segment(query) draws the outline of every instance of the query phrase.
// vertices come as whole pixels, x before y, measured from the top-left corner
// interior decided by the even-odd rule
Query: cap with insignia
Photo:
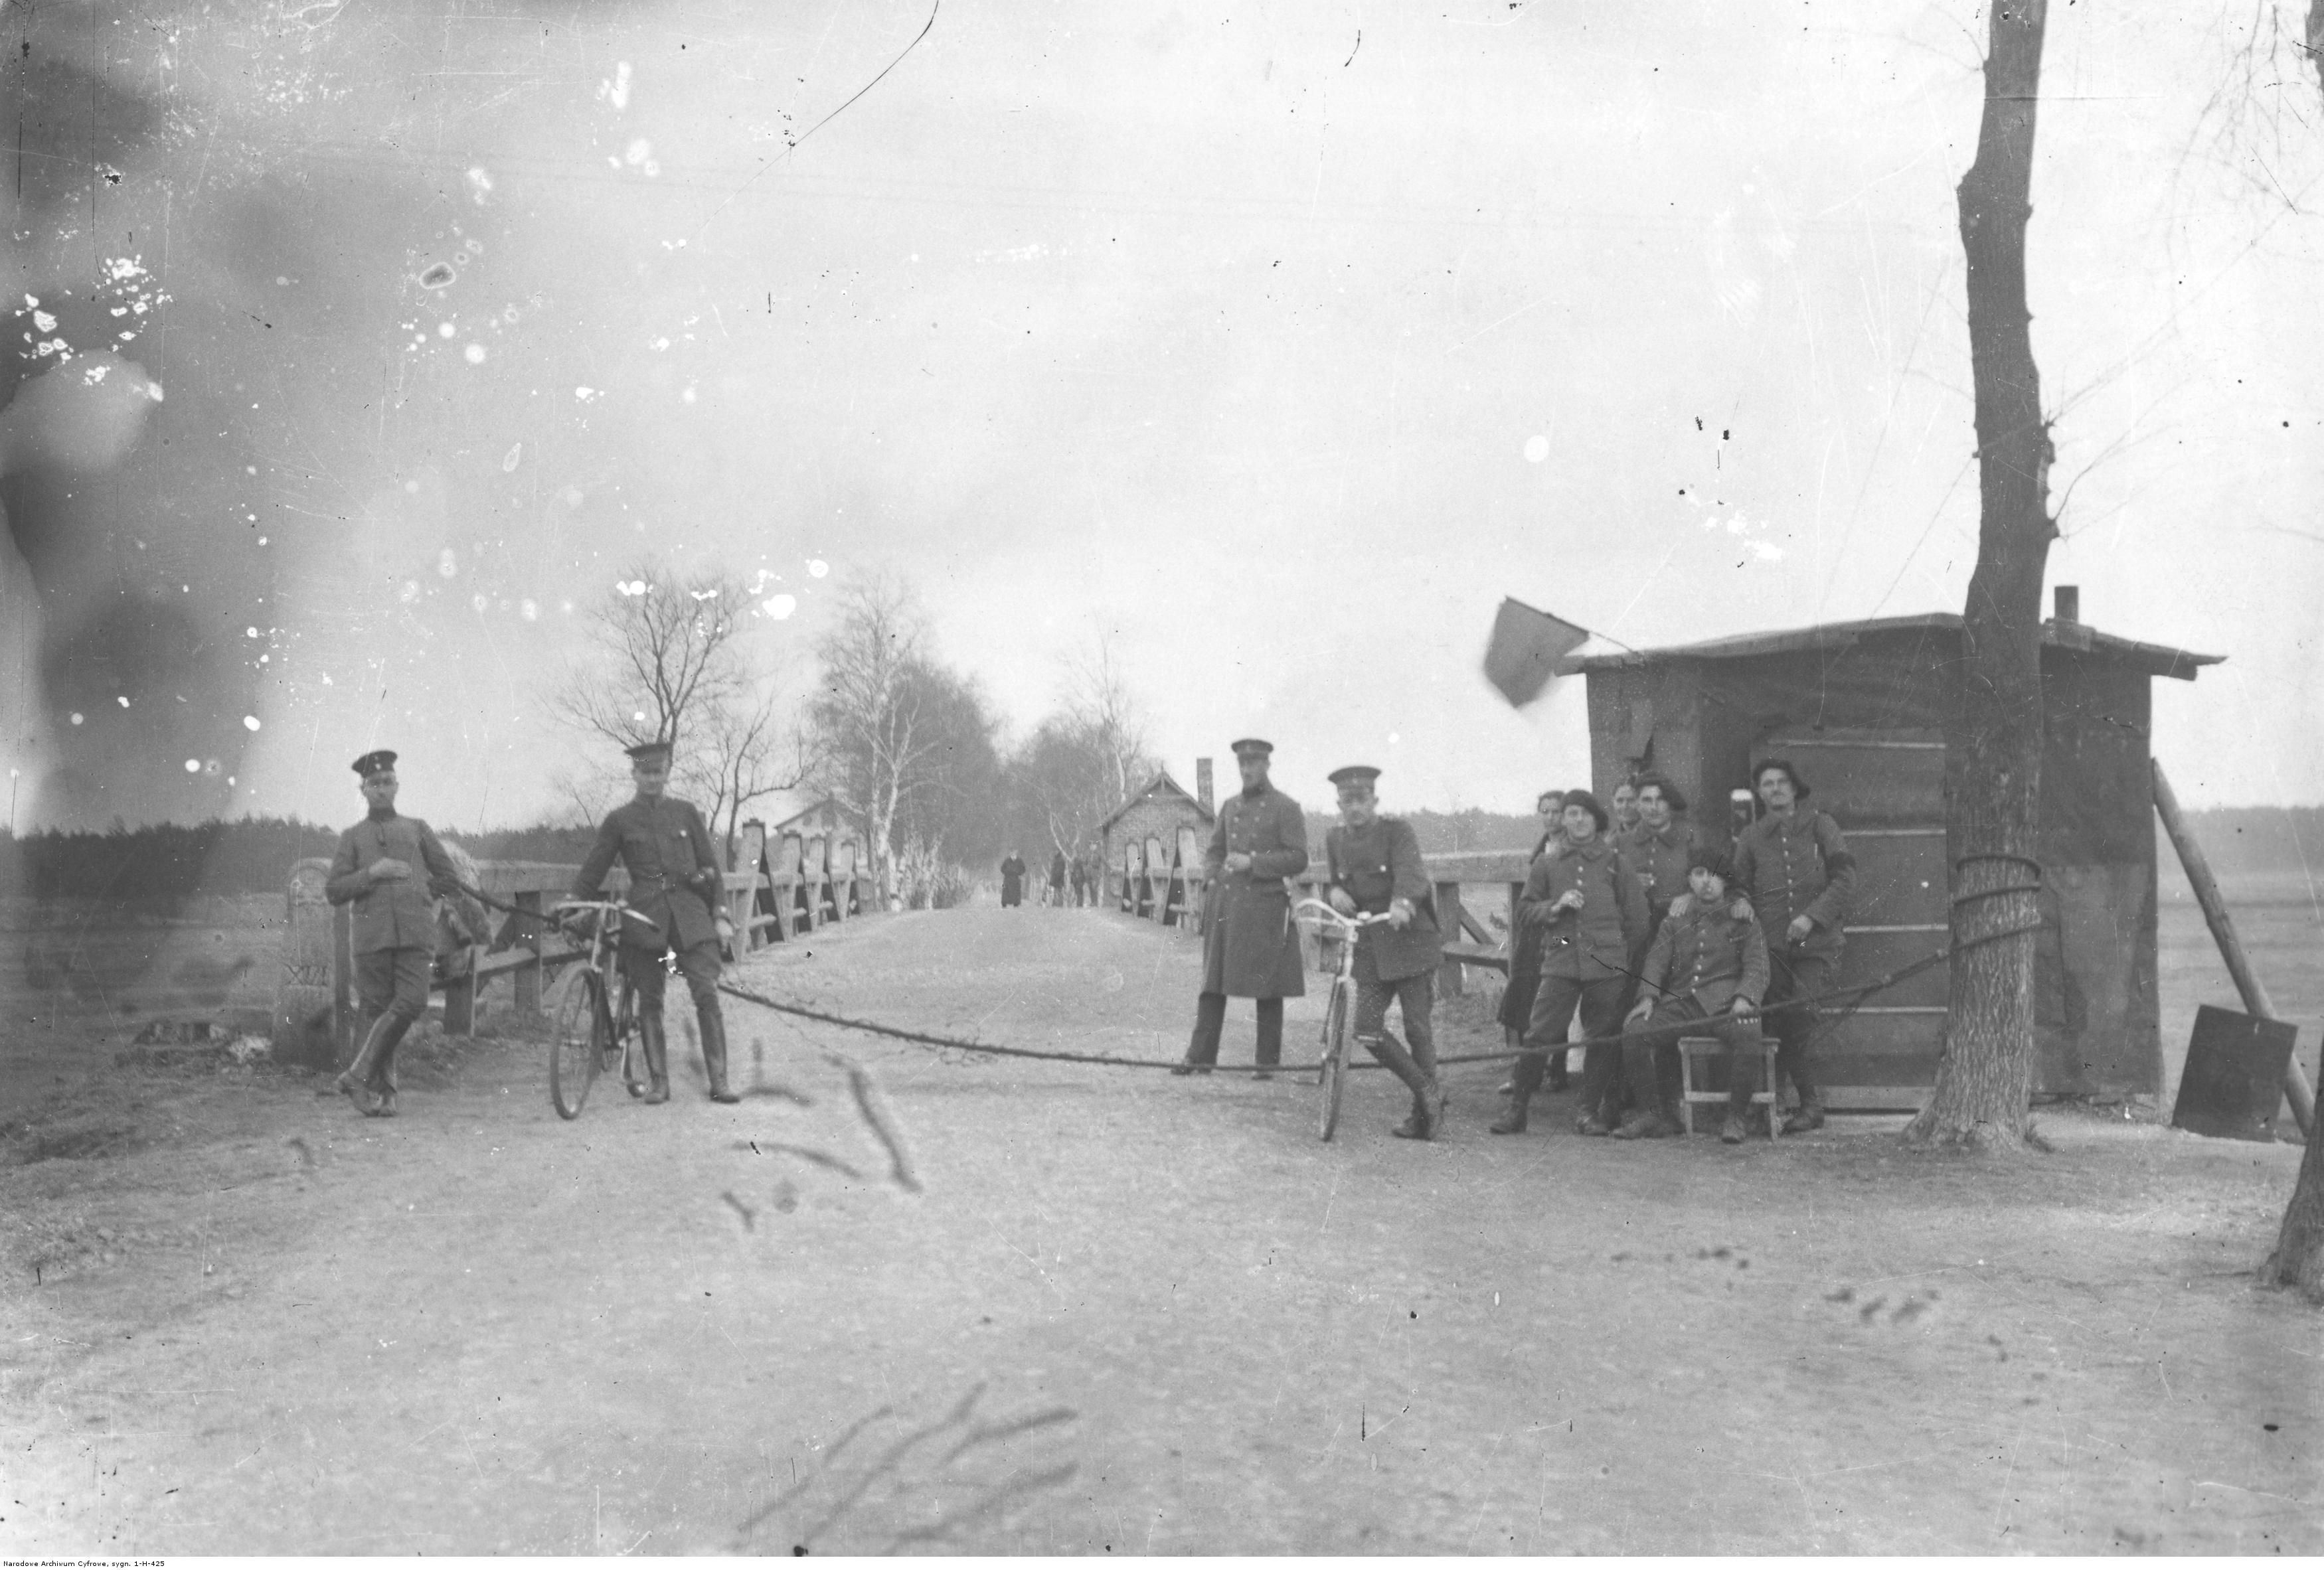
[[[635,762],[642,764],[667,763],[672,752],[672,743],[656,740],[638,744],[625,748],[626,755]]]
[[[1237,758],[1252,757],[1266,757],[1271,754],[1273,748],[1270,742],[1261,739],[1246,738],[1231,742],[1231,749]]]
[[[1327,777],[1331,784],[1342,788],[1357,785],[1370,787],[1382,771],[1378,767],[1362,765],[1350,765],[1332,772]]]
[[[352,764],[353,771],[366,779],[374,775],[393,771],[398,754],[392,750],[381,749],[364,754]]]

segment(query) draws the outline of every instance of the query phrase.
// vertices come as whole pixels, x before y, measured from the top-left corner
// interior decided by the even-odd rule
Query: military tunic
[[[1391,982],[1434,972],[1440,963],[1443,937],[1436,921],[1433,893],[1414,830],[1402,820],[1382,817],[1361,828],[1336,827],[1327,834],[1326,853],[1330,883],[1344,891],[1362,914],[1385,914],[1393,899],[1404,898],[1416,908],[1412,923],[1402,930],[1380,924],[1363,928],[1358,939],[1354,977],[1360,983]]]
[[[1856,861],[1831,815],[1802,806],[1786,818],[1770,814],[1753,823],[1738,836],[1734,852],[1735,886],[1750,900],[1771,953],[1771,976],[1766,997],[1765,1029],[1779,1040],[1778,1068],[1794,1084],[1804,1110],[1820,1106],[1808,1055],[1817,1031],[1818,1006],[1803,1001],[1830,991],[1844,945],[1844,924],[1856,883]],[[1793,943],[1788,928],[1801,915],[1813,923],[1806,941]]]
[[[622,943],[654,954],[672,947],[683,951],[707,942],[715,954],[717,935],[711,900],[723,889],[717,858],[698,810],[690,803],[665,796],[635,798],[608,814],[572,888],[576,898],[595,899],[616,857],[625,865],[631,880],[624,904],[649,919],[650,924],[623,918]]]
[[[1303,963],[1298,934],[1292,922],[1286,880],[1305,870],[1309,860],[1304,815],[1296,801],[1270,785],[1256,792],[1246,790],[1222,803],[1204,861],[1209,883],[1204,927],[1204,992],[1265,1000],[1304,996]],[[1227,872],[1224,860],[1231,852],[1250,853],[1252,864],[1241,872]]]
[[[394,813],[385,818],[369,817],[342,832],[326,883],[326,896],[332,904],[351,904],[352,952],[357,955],[386,950],[410,948],[432,954],[436,941],[436,896],[456,891],[456,874],[437,835],[424,821]],[[374,879],[367,869],[383,857],[402,861],[416,875],[394,879]]]
[[[1688,863],[1692,851],[1691,836],[1683,820],[1675,815],[1665,828],[1658,831],[1642,822],[1621,843],[1626,857],[1639,878],[1648,908],[1650,925],[1660,925],[1674,898],[1688,891]]]

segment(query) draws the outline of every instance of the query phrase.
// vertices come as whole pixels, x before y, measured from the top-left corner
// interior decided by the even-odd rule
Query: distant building
[[[766,825],[766,837],[770,843],[786,834],[794,833],[804,839],[822,834],[829,843],[856,836],[835,797],[786,790],[761,799],[752,815]]]
[[[1181,829],[1194,832],[1194,857],[1198,860],[1208,843],[1215,821],[1210,806],[1183,788],[1164,768],[1098,826],[1100,847],[1109,879],[1109,893],[1120,895],[1119,876],[1128,847],[1155,840],[1161,848],[1162,866],[1168,867],[1177,856]]]

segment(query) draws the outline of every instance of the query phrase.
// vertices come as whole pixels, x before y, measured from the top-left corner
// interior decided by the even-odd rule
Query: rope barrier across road
[[[772,1011],[918,1045],[993,1056],[1134,1069],[1169,1070],[1183,1066],[1178,1059],[1150,1059],[1006,1046],[881,1024],[785,1001],[721,980],[716,990],[738,1000]],[[1785,1002],[1782,1008],[1817,1006],[1839,998],[1851,1000],[1818,1025],[1819,1036],[1844,1021],[1868,998],[1970,949],[2036,932],[2043,925],[2038,920],[1953,944],[1871,981]],[[1554,1043],[1538,1051],[1571,1050],[1668,1036],[1674,1026],[1651,1027]],[[1441,1056],[1438,1066],[1510,1060],[1529,1049],[1507,1049],[1494,1051]],[[509,904],[463,886],[465,891],[493,909],[555,925],[551,915]],[[1208,1070],[1222,1073],[1294,1072],[1304,1065],[1204,1065]],[[1954,904],[2006,893],[2034,892],[2039,886],[2015,886],[1960,895]],[[1757,1010],[1734,1016],[1749,1020],[1760,1017]],[[1369,1070],[1379,1065],[1364,1061],[1351,1066]]]

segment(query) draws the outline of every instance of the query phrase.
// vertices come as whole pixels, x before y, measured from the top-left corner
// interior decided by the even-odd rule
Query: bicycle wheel
[[[1348,1052],[1354,991],[1352,981],[1335,980],[1329,1000],[1323,1037],[1323,1054],[1319,1076],[1318,1130],[1321,1140],[1332,1140],[1339,1118],[1348,1065]]]
[[[601,978],[594,969],[579,969],[567,978],[556,1017],[551,1042],[550,1083],[552,1104],[560,1117],[568,1120],[578,1117],[600,1066],[600,1052],[608,1033]]]

